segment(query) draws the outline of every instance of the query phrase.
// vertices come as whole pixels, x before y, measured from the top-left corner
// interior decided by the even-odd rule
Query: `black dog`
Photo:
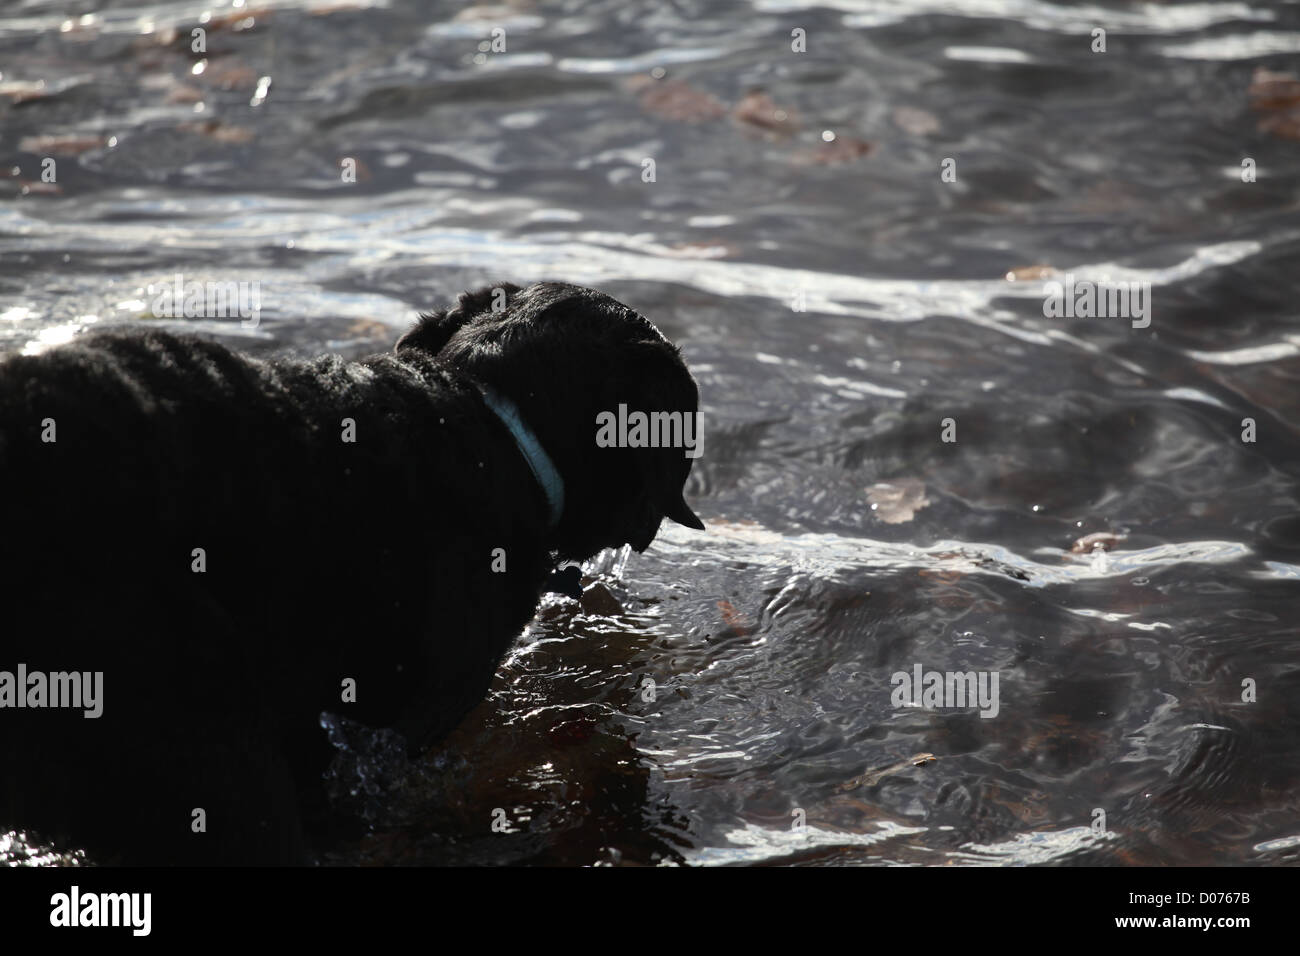
[[[0,586],[4,594],[0,667],[0,829],[30,827],[58,845],[85,847],[104,862],[288,862],[307,859],[330,750],[319,721],[323,710],[401,731],[415,751],[443,737],[484,696],[496,666],[535,610],[557,560],[582,560],[607,547],[650,545],[663,517],[702,529],[681,495],[691,462],[681,448],[596,447],[596,416],[620,408],[694,414],[699,393],[677,350],[643,317],[599,292],[551,282],[523,289],[509,284],[464,294],[451,310],[423,316],[390,353],[350,364],[332,356],[307,362],[253,360],[208,340],[159,332],[104,332],[46,352],[0,362]]]

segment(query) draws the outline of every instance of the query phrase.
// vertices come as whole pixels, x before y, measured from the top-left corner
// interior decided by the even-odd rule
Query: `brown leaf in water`
[[[208,62],[204,70],[195,76],[208,85],[227,91],[256,87],[260,74],[249,66],[232,60],[224,59]]]
[[[1300,105],[1300,81],[1292,73],[1271,71],[1257,66],[1248,89],[1252,107],[1257,110],[1267,110],[1288,109]]]
[[[937,117],[925,110],[908,106],[901,106],[894,109],[892,113],[892,118],[896,125],[911,135],[920,137],[930,135],[939,131],[941,126]]]
[[[851,137],[836,137],[833,141],[821,143],[818,148],[811,150],[803,150],[794,154],[793,160],[796,164],[841,165],[854,162],[870,154],[874,148],[873,143]]]
[[[723,600],[716,603],[727,626],[736,634],[742,636],[750,634],[753,629],[741,612],[737,611],[730,602]]]
[[[8,97],[15,105],[49,97],[53,94],[43,79],[33,81],[11,81],[0,83],[0,96]]]
[[[22,195],[63,195],[62,187],[56,183],[50,183],[39,181],[20,179],[19,182],[21,188],[20,190]]]
[[[922,752],[905,759],[883,767],[874,769],[869,769],[862,774],[836,787],[837,792],[847,792],[863,786],[873,786],[886,777],[935,762],[939,759],[932,753]]]
[[[1285,139],[1300,140],[1300,108],[1287,112],[1269,116],[1260,121],[1258,128],[1262,131]]]
[[[171,88],[165,99],[165,103],[192,104],[203,100],[204,93],[196,87],[181,83]]]
[[[252,141],[255,137],[254,131],[246,128],[223,123],[218,120],[208,120],[197,123],[181,124],[180,129],[206,136],[217,142],[228,144],[244,144]]]
[[[899,524],[912,520],[916,512],[931,503],[925,494],[925,485],[917,478],[900,478],[889,482],[879,482],[867,488],[866,493],[874,516],[887,524]]]
[[[1271,71],[1261,67],[1255,70],[1248,92],[1252,109],[1265,115],[1258,124],[1259,130],[1287,139],[1300,140],[1300,81],[1292,73]]]
[[[985,794],[985,801],[1003,808],[1025,825],[1036,826],[1045,823],[1048,819],[1047,796],[1041,791],[1032,791],[1024,796],[1024,800],[1018,800],[1010,795],[1004,795],[1002,787],[991,784]]]
[[[1008,271],[1005,275],[1006,281],[1021,281],[1041,279],[1060,274],[1055,268],[1047,265],[1035,265],[1031,266],[1017,267]]]
[[[77,134],[47,134],[43,135],[24,137],[19,144],[19,150],[40,154],[67,155],[76,155],[105,145],[106,139],[100,136]]]
[[[920,569],[917,573],[919,577],[928,580],[932,580],[944,584],[954,584],[962,580],[965,576],[964,572],[953,570]]]
[[[656,80],[643,76],[632,79],[628,84],[638,95],[638,102],[643,110],[664,119],[694,123],[718,119],[726,115],[726,105],[711,94],[695,88],[680,80]]]
[[[753,89],[747,93],[732,111],[732,118],[737,122],[769,132],[789,136],[800,128],[795,111],[779,107],[762,89]]]

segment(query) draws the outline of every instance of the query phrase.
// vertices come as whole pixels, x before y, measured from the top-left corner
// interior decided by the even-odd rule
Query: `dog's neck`
[[[564,510],[565,487],[563,479],[554,463],[535,434],[524,421],[517,405],[510,399],[485,384],[479,383],[485,403],[497,416],[511,434],[520,452],[545,495],[548,507],[548,530],[553,531],[558,525]]]

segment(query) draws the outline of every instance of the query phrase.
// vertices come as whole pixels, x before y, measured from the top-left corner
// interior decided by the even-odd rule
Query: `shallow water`
[[[150,322],[148,288],[184,278],[259,283],[260,321],[177,319],[262,354],[362,353],[388,347],[416,313],[483,282],[558,279],[599,287],[646,314],[679,344],[700,382],[707,437],[687,490],[709,533],[668,527],[646,554],[602,555],[583,605],[547,603],[501,671],[491,696],[429,760],[408,765],[387,737],[326,718],[338,750],[336,800],[374,825],[363,843],[332,848],[330,862],[1089,864],[1296,863],[1300,858],[1300,656],[1294,623],[1300,579],[1300,328],[1296,320],[1300,92],[1255,71],[1296,69],[1300,13],[1297,3],[1071,4],[1010,0],[515,3],[504,7],[325,1],[212,8],[206,57],[187,47],[204,3],[119,4],[70,22],[55,2],[11,2],[0,25],[0,171],[0,301],[0,350],[45,348],[97,323]],[[1044,317],[1044,280],[1150,283],[1150,320]],[[891,675],[925,670],[997,673],[999,709],[894,707]],[[1091,52],[1093,27],[1107,29],[1107,53]],[[357,182],[340,182],[341,159],[356,160]],[[790,52],[794,28],[806,30],[808,53]],[[44,158],[56,160],[57,183],[40,181]],[[506,51],[479,50],[503,26]],[[956,159],[956,182],[941,181],[943,159]],[[1257,181],[1242,183],[1242,159],[1255,160]]]

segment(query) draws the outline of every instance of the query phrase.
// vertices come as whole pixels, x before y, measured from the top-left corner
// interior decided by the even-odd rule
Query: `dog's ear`
[[[449,320],[452,310],[429,313],[421,313],[415,326],[400,337],[395,346],[395,351],[400,352],[407,349],[417,348],[436,355],[463,323]]]
[[[447,310],[420,314],[419,322],[399,339],[395,347],[398,352],[410,348],[419,348],[432,355],[437,354],[457,331],[469,320],[483,313],[495,310],[499,303],[503,309],[509,297],[520,291],[520,287],[511,283],[500,283],[470,292],[461,292],[454,307]]]
[[[683,417],[681,438],[691,440],[694,449],[701,448],[702,438],[698,426],[698,388],[681,359],[678,347],[664,340],[636,342],[629,350],[631,360],[627,376],[640,383],[641,398],[646,404],[646,411],[680,412]],[[660,513],[679,524],[697,530],[705,530],[705,526],[685,501],[683,490],[693,462],[685,447],[639,449],[641,475],[647,494]]]

